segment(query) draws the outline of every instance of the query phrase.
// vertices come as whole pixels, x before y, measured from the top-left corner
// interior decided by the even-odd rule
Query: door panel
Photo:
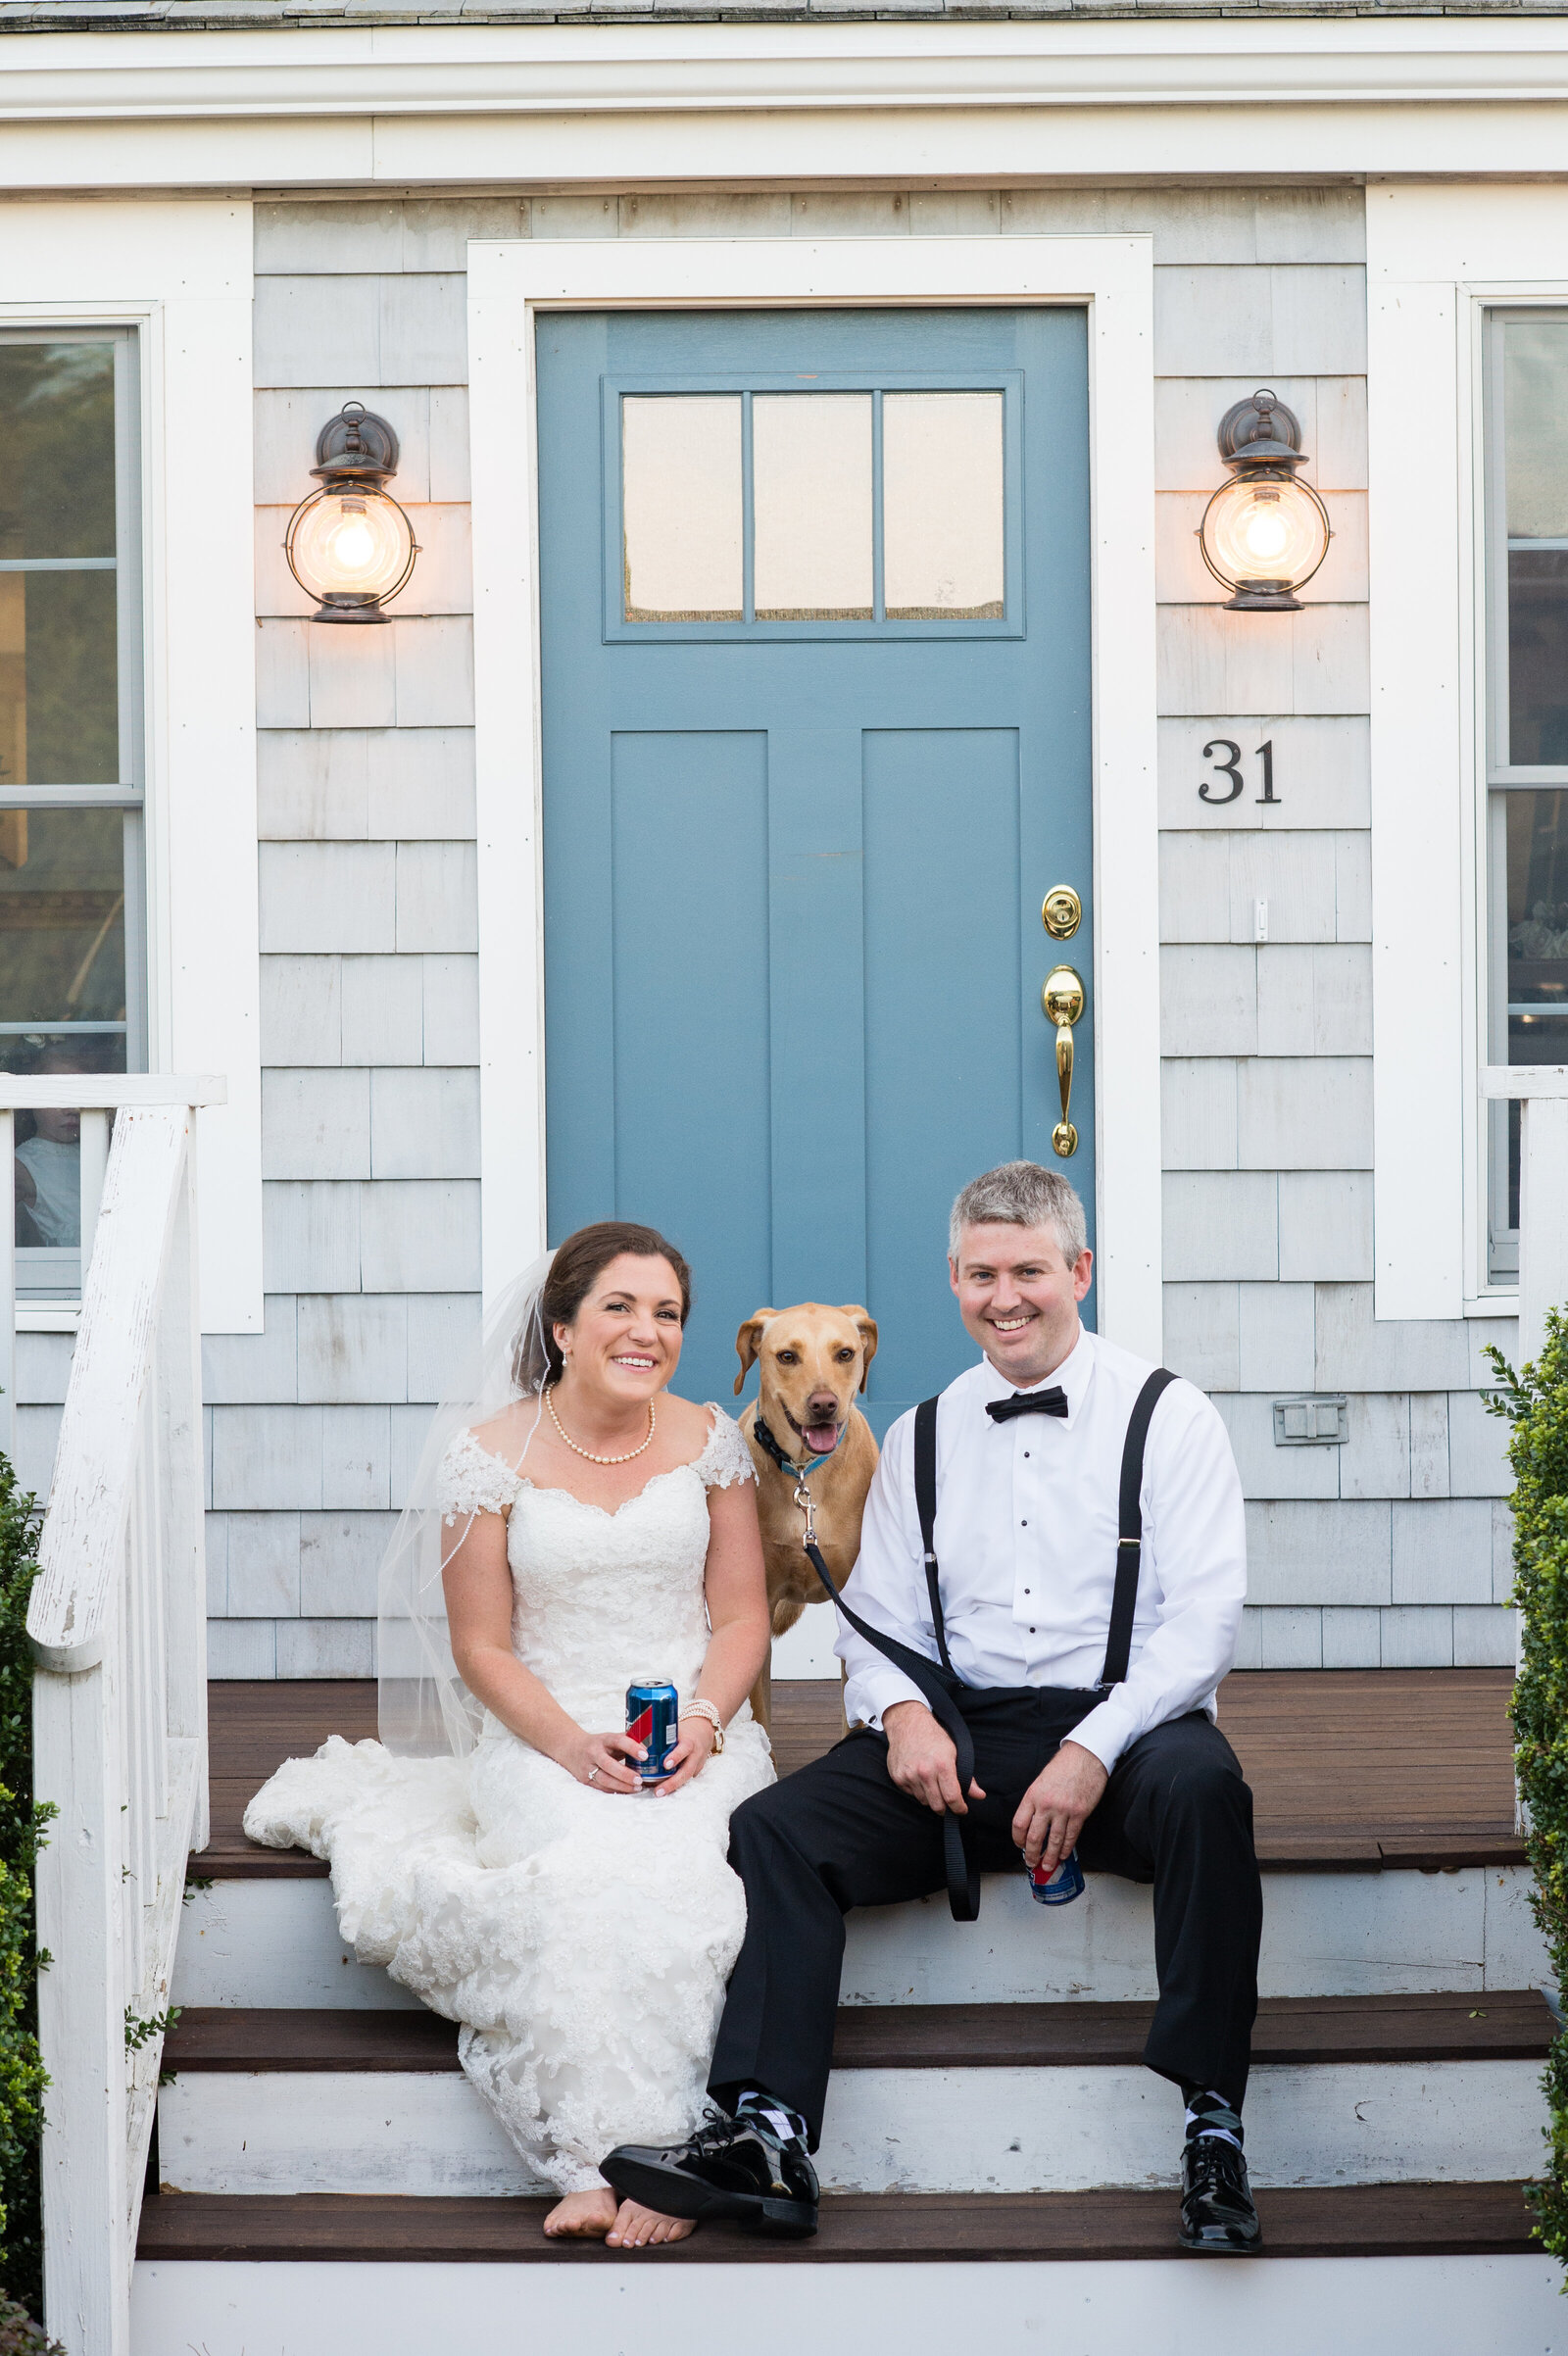
[[[666,1229],[693,1257],[698,1295],[679,1384],[692,1397],[729,1397],[736,1324],[765,1301],[864,1301],[883,1325],[869,1403],[876,1428],[972,1358],[946,1287],[943,1251],[951,1196],[980,1167],[1019,1153],[1052,1161],[1055,1036],[1039,1009],[1040,981],[1056,958],[1039,921],[1045,890],[1071,882],[1087,911],[1067,960],[1092,976],[1086,332],[1082,311],[554,315],[538,328],[550,1237],[598,1216],[642,1217]],[[1073,1114],[1083,1143],[1065,1168],[1093,1209],[1093,1010],[1079,1038]],[[681,499],[655,470],[694,418],[719,416],[724,447],[684,455]],[[858,394],[850,406],[785,415],[784,396]],[[984,523],[966,538],[957,479]],[[643,474],[621,491],[625,450]],[[873,496],[865,488],[867,399]]]
[[[879,1207],[869,1257],[869,1293],[898,1304],[877,1362],[884,1401],[896,1412],[921,1397],[925,1368],[951,1359],[956,1310],[943,1279],[940,1250],[953,1198],[967,1178],[998,1161],[1051,1150],[1025,1116],[1021,1078],[1020,945],[1015,917],[1019,813],[1017,735],[1015,730],[869,731],[865,738],[867,1160],[870,1198]],[[926,1264],[926,1283],[909,1286],[904,1272]],[[1030,1044],[1042,1050],[1038,1009]]]

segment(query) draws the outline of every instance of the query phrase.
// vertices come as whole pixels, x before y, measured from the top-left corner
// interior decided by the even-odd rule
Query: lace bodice
[[[685,1694],[695,1686],[709,1639],[704,1581],[710,1531],[706,1491],[756,1476],[740,1428],[716,1406],[710,1406],[713,1428],[697,1458],[654,1477],[613,1512],[582,1500],[563,1489],[537,1488],[483,1448],[470,1429],[457,1436],[441,1464],[438,1496],[448,1522],[474,1512],[508,1512],[508,1558],[514,1585],[513,1643],[517,1655],[581,1724],[619,1725],[627,1685],[637,1679],[667,1678]]]

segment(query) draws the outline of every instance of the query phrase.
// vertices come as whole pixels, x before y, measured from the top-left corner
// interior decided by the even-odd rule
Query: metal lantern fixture
[[[1304,461],[1298,418],[1271,391],[1261,390],[1228,410],[1218,429],[1218,448],[1232,477],[1211,496],[1199,530],[1200,550],[1210,573],[1231,592],[1225,610],[1272,612],[1300,611],[1296,591],[1314,575],[1326,556],[1332,533],[1325,506],[1314,489],[1296,475]]]
[[[380,623],[388,618],[380,609],[406,586],[419,552],[409,516],[383,487],[398,466],[399,444],[392,426],[357,402],[350,402],[320,430],[313,472],[321,485],[293,511],[283,546],[291,572],[305,591],[319,602],[314,620],[343,623]]]

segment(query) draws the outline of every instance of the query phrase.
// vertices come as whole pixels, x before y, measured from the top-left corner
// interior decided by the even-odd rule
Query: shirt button
[[[1026,1595],[1032,1593],[1032,1590],[1026,1586],[1025,1591],[1024,1591]]]
[[[1036,1633],[1036,1629],[1032,1626],[1031,1626],[1029,1631],[1030,1635]]]
[[[1028,1527],[1026,1517],[1021,1523],[1020,1527]]]

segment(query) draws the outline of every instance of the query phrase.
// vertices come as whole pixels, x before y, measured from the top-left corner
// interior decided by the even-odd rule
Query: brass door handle
[[[1068,965],[1057,965],[1047,977],[1042,988],[1042,1009],[1056,1028],[1056,1063],[1062,1117],[1053,1130],[1053,1150],[1060,1157],[1070,1157],[1078,1148],[1078,1132],[1069,1117],[1074,1056],[1073,1026],[1081,1020],[1085,1009],[1085,988],[1078,973]]]

